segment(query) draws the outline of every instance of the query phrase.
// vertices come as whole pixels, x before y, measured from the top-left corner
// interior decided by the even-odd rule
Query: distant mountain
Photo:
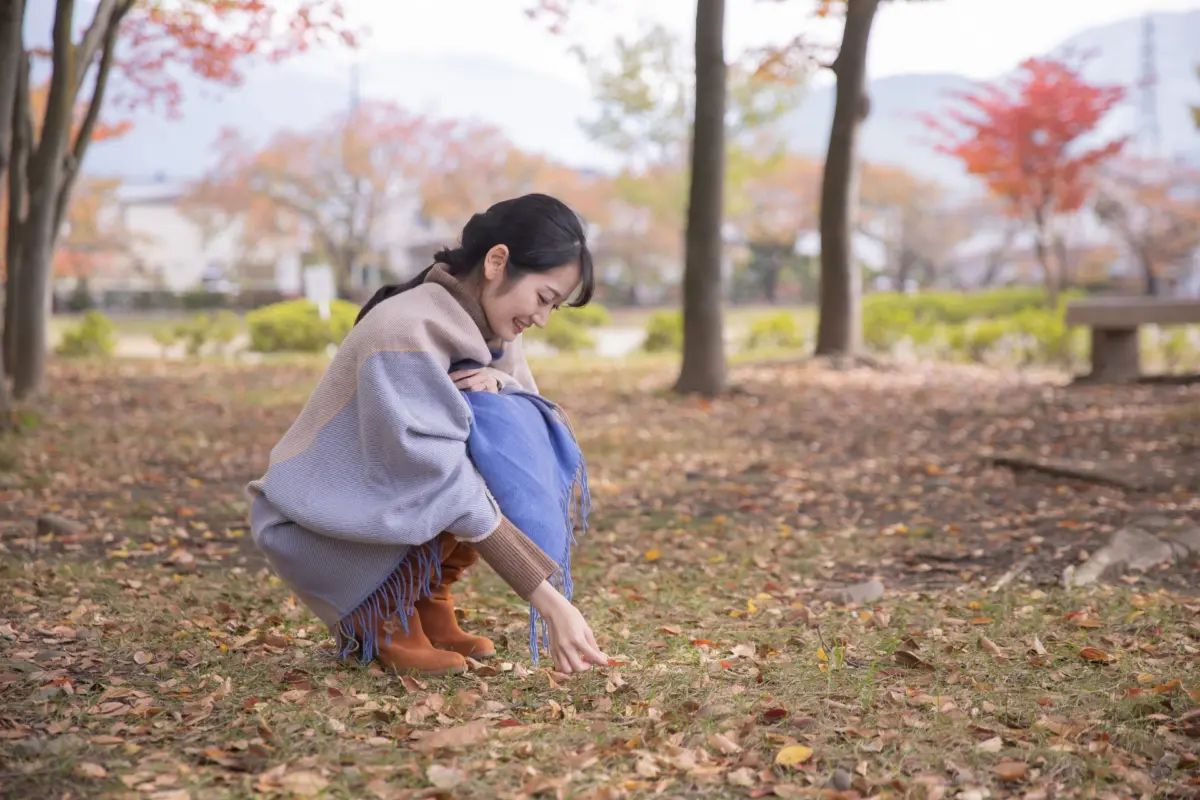
[[[488,58],[398,56],[370,61],[359,72],[362,97],[393,100],[413,110],[486,121],[501,127],[521,147],[552,155],[574,165],[605,168],[617,163],[614,155],[588,141],[578,121],[593,116],[595,105],[585,90]],[[133,131],[122,139],[96,144],[88,155],[89,172],[139,179],[161,175],[177,179],[198,177],[212,161],[212,143],[223,128],[234,127],[262,142],[279,129],[309,127],[349,107],[351,74],[314,73],[293,62],[257,68],[237,90],[218,90],[193,80],[185,88],[181,120],[170,120],[145,112],[135,114]],[[932,151],[919,115],[945,109],[951,93],[971,87],[972,82],[956,74],[897,75],[870,82],[872,109],[864,128],[863,155],[868,160],[899,165],[921,176],[960,185],[966,179],[957,163]],[[1200,99],[1200,84],[1194,71],[1200,58],[1200,11],[1155,15],[1161,140],[1165,154],[1200,155],[1200,139],[1187,110]],[[1135,18],[1081,32],[1054,50],[1096,53],[1086,68],[1087,79],[1135,87],[1139,74],[1142,20]],[[832,87],[815,88],[785,126],[796,150],[815,154],[824,152],[832,115]],[[1137,96],[1133,95],[1110,116],[1098,136],[1106,137],[1135,132]]]

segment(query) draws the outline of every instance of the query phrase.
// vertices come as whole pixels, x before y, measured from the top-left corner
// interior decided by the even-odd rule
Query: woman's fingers
[[[585,657],[593,664],[600,666],[607,666],[609,661],[609,657],[601,651],[595,645],[589,644],[581,648]]]

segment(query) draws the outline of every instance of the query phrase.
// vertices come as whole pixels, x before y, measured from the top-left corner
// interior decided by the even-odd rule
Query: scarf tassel
[[[563,494],[561,505],[568,534],[563,552],[554,558],[559,569],[548,581],[568,600],[573,600],[573,583],[570,566],[571,552],[577,541],[576,532],[583,536],[587,531],[587,517],[592,509],[592,505],[585,461],[581,454],[573,478]],[[548,651],[550,647],[549,628],[539,612],[530,605],[529,642],[532,663],[536,666],[539,662],[539,643]]]
[[[379,586],[353,611],[343,617],[335,633],[338,658],[345,660],[357,653],[359,662],[366,666],[379,654],[379,632],[384,622],[398,618],[406,635],[409,631],[409,619],[415,612],[415,603],[432,595],[433,588],[441,583],[441,541],[437,539],[409,550],[384,582]],[[384,629],[383,645],[390,644],[391,632]]]

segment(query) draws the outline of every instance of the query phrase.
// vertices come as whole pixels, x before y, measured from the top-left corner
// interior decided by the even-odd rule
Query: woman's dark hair
[[[509,251],[507,274],[508,280],[516,280],[526,274],[543,272],[572,263],[578,263],[581,270],[581,287],[569,306],[582,307],[592,300],[595,289],[594,269],[581,218],[562,202],[545,194],[529,194],[496,203],[484,212],[473,215],[463,229],[458,247],[442,249],[434,255],[435,262],[444,264],[452,276],[466,279],[481,266],[485,256],[495,246],[505,244]],[[356,324],[378,303],[422,284],[432,266],[403,284],[386,285],[379,289],[361,309],[356,320]]]

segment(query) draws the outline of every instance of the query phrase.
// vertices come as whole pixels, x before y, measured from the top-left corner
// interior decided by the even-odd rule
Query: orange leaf
[[[1110,663],[1115,660],[1113,656],[1101,650],[1090,647],[1085,647],[1079,651],[1080,657],[1090,662],[1103,663]]]

